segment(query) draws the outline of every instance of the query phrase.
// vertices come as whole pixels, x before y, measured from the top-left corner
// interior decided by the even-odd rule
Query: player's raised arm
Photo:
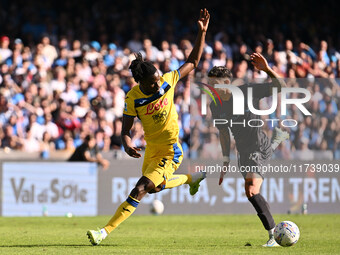
[[[134,118],[132,117],[123,115],[122,129],[121,136],[122,143],[124,147],[126,153],[130,156],[136,158],[140,158],[141,156],[141,154],[137,152],[141,150],[142,149],[132,146],[130,131],[132,127],[134,122]]]
[[[253,53],[250,57],[252,64],[259,70],[261,70],[267,73],[269,77],[271,77],[272,78],[273,86],[278,88],[278,92],[280,92],[282,87],[286,87],[286,84],[282,78],[269,66],[267,61],[261,54],[257,53]]]
[[[191,52],[187,60],[179,69],[181,77],[182,78],[189,74],[190,72],[198,66],[203,50],[203,48],[205,44],[205,38],[210,18],[210,15],[207,9],[205,9],[200,11],[200,16],[198,22],[197,21],[199,30],[195,43],[194,47]]]

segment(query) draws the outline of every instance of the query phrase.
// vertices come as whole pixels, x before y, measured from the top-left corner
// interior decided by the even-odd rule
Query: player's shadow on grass
[[[67,247],[73,247],[77,248],[84,247],[94,247],[90,244],[29,244],[25,245],[15,244],[13,245],[0,245],[0,248],[28,248],[45,247],[62,247],[60,246]],[[119,245],[113,244],[102,244],[99,246],[116,247]]]

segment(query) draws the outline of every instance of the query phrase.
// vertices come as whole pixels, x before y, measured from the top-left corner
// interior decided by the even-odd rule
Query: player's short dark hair
[[[89,143],[88,142],[92,139],[96,139],[95,138],[93,134],[88,134],[87,136],[86,134],[85,140],[84,138],[85,142]]]
[[[131,69],[132,75],[136,82],[139,82],[144,79],[151,75],[153,75],[157,70],[153,64],[149,61],[143,61],[143,58],[141,53],[139,52],[137,53],[135,53],[135,55],[136,59],[132,61],[130,66],[129,69]]]
[[[209,77],[225,78],[229,78],[231,80],[233,77],[231,70],[223,66],[215,66],[209,71],[208,76]]]

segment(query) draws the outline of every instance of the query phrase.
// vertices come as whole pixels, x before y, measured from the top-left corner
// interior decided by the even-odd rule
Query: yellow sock
[[[114,230],[116,228],[134,212],[139,203],[139,201],[129,196],[128,199],[121,204],[116,211],[115,215],[112,217],[104,228],[108,234]]]
[[[176,187],[181,185],[190,183],[191,181],[191,175],[186,175],[182,174],[184,175],[172,175],[167,181],[166,179],[165,189],[168,189]]]

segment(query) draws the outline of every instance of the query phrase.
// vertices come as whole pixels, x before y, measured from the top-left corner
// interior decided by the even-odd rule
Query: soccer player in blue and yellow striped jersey
[[[147,143],[141,177],[125,202],[118,207],[115,214],[110,220],[105,227],[97,231],[93,230],[89,230],[87,234],[92,244],[97,245],[122,222],[125,220],[134,212],[140,201],[147,193],[159,192],[163,189],[171,188],[186,184],[190,184],[190,194],[193,195],[198,191],[199,184],[205,177],[204,173],[173,175],[181,163],[183,156],[181,145],[178,141],[179,130],[178,123],[178,117],[174,101],[174,89],[179,79],[184,77],[197,67],[200,60],[205,42],[205,37],[209,22],[210,16],[208,11],[205,9],[200,12],[198,23],[199,32],[193,49],[186,62],[177,70],[165,74],[161,77],[158,71],[151,62],[143,61],[141,53],[136,54],[136,59],[132,61],[130,68],[135,81],[139,84],[131,89],[126,96],[124,113],[123,117],[122,140],[126,153],[132,157],[137,158],[142,156],[138,153],[139,149],[133,146],[131,141],[130,132],[134,122],[134,118],[137,117],[141,120],[145,134],[145,139]]]

